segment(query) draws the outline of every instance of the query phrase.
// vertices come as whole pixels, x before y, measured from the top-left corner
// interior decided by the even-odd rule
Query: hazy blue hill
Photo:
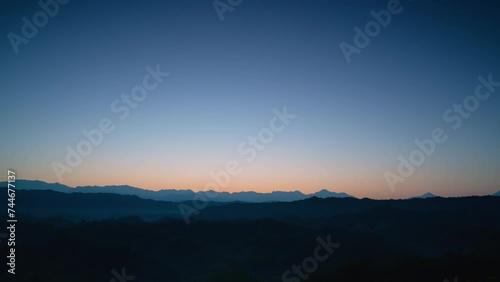
[[[14,184],[16,190],[51,190],[59,192],[63,192],[66,193],[71,192],[71,187],[58,183],[47,183],[42,181],[34,180],[17,180]],[[8,187],[7,182],[0,182],[0,187]]]
[[[325,189],[321,189],[323,190],[317,192],[311,195],[320,198],[327,198],[331,197],[340,198],[352,197],[352,196],[342,192],[343,193],[338,193],[329,191]]]
[[[396,213],[400,211],[408,211],[424,213],[462,213],[468,216],[475,214],[477,210],[487,213],[500,215],[500,197],[486,196],[484,197],[443,198],[438,197],[423,199],[418,198],[403,200],[379,200],[348,198],[328,198],[324,199],[316,197],[292,202],[250,203],[235,203],[213,202],[198,215],[191,217],[195,220],[199,219],[212,220],[226,220],[268,218],[284,219],[289,218],[321,218],[349,214],[360,214],[376,210],[389,210]],[[61,216],[74,219],[83,218],[93,219],[98,218],[109,218],[125,216],[139,216],[148,220],[170,217],[181,218],[179,203],[144,199],[137,196],[111,194],[113,193],[64,193],[47,190],[18,190],[16,196],[17,212],[39,217]],[[186,201],[186,205],[193,206],[192,201]],[[0,200],[5,200],[6,195],[0,195]]]
[[[180,217],[177,203],[144,199],[135,196],[106,193],[64,193],[48,190],[18,190],[16,193],[16,211],[20,214],[24,214],[42,218],[55,217],[61,217],[73,220],[88,219],[99,219],[129,216],[139,216],[144,219],[149,220],[160,219],[166,217]]]
[[[166,189],[157,191],[153,191],[125,185],[107,186],[80,186],[73,188],[57,183],[48,183],[40,181],[26,180],[16,180],[16,189],[21,190],[51,190],[66,193],[112,193],[122,195],[134,195],[144,199],[178,202],[187,201],[192,201],[195,195],[202,192],[194,192],[191,190],[186,190]],[[220,202],[278,202],[276,201],[288,202],[306,199],[315,196],[323,198],[330,197],[353,197],[345,193],[337,193],[328,191],[324,189],[316,193],[308,195],[304,194],[299,191],[277,191],[269,193],[247,192],[236,192],[232,193],[224,192],[209,191],[209,193],[217,196],[210,199],[211,201]],[[6,182],[0,182],[0,186],[7,186]]]
[[[252,202],[256,203],[261,202],[273,202],[280,201],[287,202],[305,199],[312,196],[306,195],[298,191],[287,192],[283,191],[274,191],[270,193],[261,193],[249,191],[250,192],[246,192],[222,193],[214,200],[233,201]]]
[[[499,191],[495,193],[494,192],[493,196],[500,196],[500,191]]]

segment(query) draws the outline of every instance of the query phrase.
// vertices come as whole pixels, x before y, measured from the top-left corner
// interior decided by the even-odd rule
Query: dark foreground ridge
[[[211,281],[278,281],[293,282],[306,281],[292,271],[294,266],[300,266],[308,281],[431,281],[442,282],[446,278],[460,277],[459,281],[486,281],[500,275],[500,197],[435,198],[399,200],[378,200],[347,198],[314,198],[292,202],[268,203],[212,203],[187,225],[179,214],[178,203],[142,199],[138,197],[103,193],[63,193],[52,191],[19,190],[16,195],[18,218],[16,256],[16,281],[111,281],[110,271],[126,268],[126,273],[137,277],[132,281]],[[306,258],[311,257],[321,240],[337,244],[334,251],[311,272],[306,272],[302,267]],[[2,263],[0,281],[4,281],[6,264]],[[0,201],[6,200],[3,192]]]

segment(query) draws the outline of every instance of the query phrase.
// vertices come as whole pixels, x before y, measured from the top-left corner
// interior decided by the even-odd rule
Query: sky
[[[322,189],[378,199],[411,197],[429,192],[443,196],[485,195],[500,191],[500,86],[493,84],[500,79],[500,20],[496,1],[401,1],[388,21],[371,37],[364,30],[375,18],[370,12],[387,11],[392,1],[312,1],[298,0],[276,1],[211,1],[73,1],[59,6],[35,34],[23,35],[23,16],[29,21],[43,8],[35,1],[8,0],[1,3],[0,81],[2,86],[0,121],[0,180],[7,180],[7,170],[14,170],[18,178],[57,182],[71,186],[124,184],[147,189],[181,189],[204,190],[216,181],[209,175],[229,175],[229,184],[217,186],[222,191],[301,191],[308,194]],[[414,141],[432,138],[434,129],[443,129],[441,139],[408,174],[397,172],[402,159],[423,155]],[[86,154],[76,165],[67,161],[68,149],[77,151],[78,143]],[[102,122],[108,133],[97,134],[93,144],[81,131],[99,129]],[[357,51],[346,57],[340,45],[343,41]],[[465,113],[454,112],[454,105],[462,105],[466,99],[470,103]],[[361,35],[356,36],[356,26],[365,32],[369,42],[363,45]],[[124,102],[122,95],[130,97],[132,90],[140,100]],[[238,173],[228,174],[227,165],[238,164]],[[291,118],[283,121],[275,113],[285,110]],[[483,100],[474,96],[479,84],[482,88]],[[257,135],[257,147],[248,140]],[[489,88],[478,79],[491,80]],[[147,87],[146,95],[138,96]]]

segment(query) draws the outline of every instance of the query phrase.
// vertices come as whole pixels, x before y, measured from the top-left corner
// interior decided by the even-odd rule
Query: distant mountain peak
[[[423,199],[430,198],[439,197],[436,195],[432,193],[428,192],[420,196],[416,197],[413,198],[421,198]]]
[[[354,197],[350,195],[343,192],[337,193],[338,192],[333,192],[326,189],[321,189],[321,190],[313,194],[310,194],[310,196],[321,198],[337,197],[339,198],[352,197]]]

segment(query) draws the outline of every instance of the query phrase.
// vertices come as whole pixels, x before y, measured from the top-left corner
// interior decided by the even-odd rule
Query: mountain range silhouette
[[[148,199],[174,202],[191,201],[197,193],[204,193],[202,192],[195,192],[191,190],[184,190],[168,189],[156,191],[143,189],[126,185],[106,186],[79,186],[74,188],[58,183],[48,183],[36,180],[16,180],[16,189],[21,190],[51,190],[64,193],[111,193],[121,195],[133,195],[144,199]],[[305,194],[299,191],[276,191],[269,193],[262,193],[250,191],[246,192],[223,192],[209,191],[210,195],[216,193],[216,197],[210,198],[211,201],[218,202],[232,202],[236,201],[247,202],[288,202],[306,199],[311,197],[326,198],[332,197],[341,198],[354,197],[343,192],[337,193],[324,189],[312,194]],[[0,182],[0,187],[8,186],[6,182]]]

